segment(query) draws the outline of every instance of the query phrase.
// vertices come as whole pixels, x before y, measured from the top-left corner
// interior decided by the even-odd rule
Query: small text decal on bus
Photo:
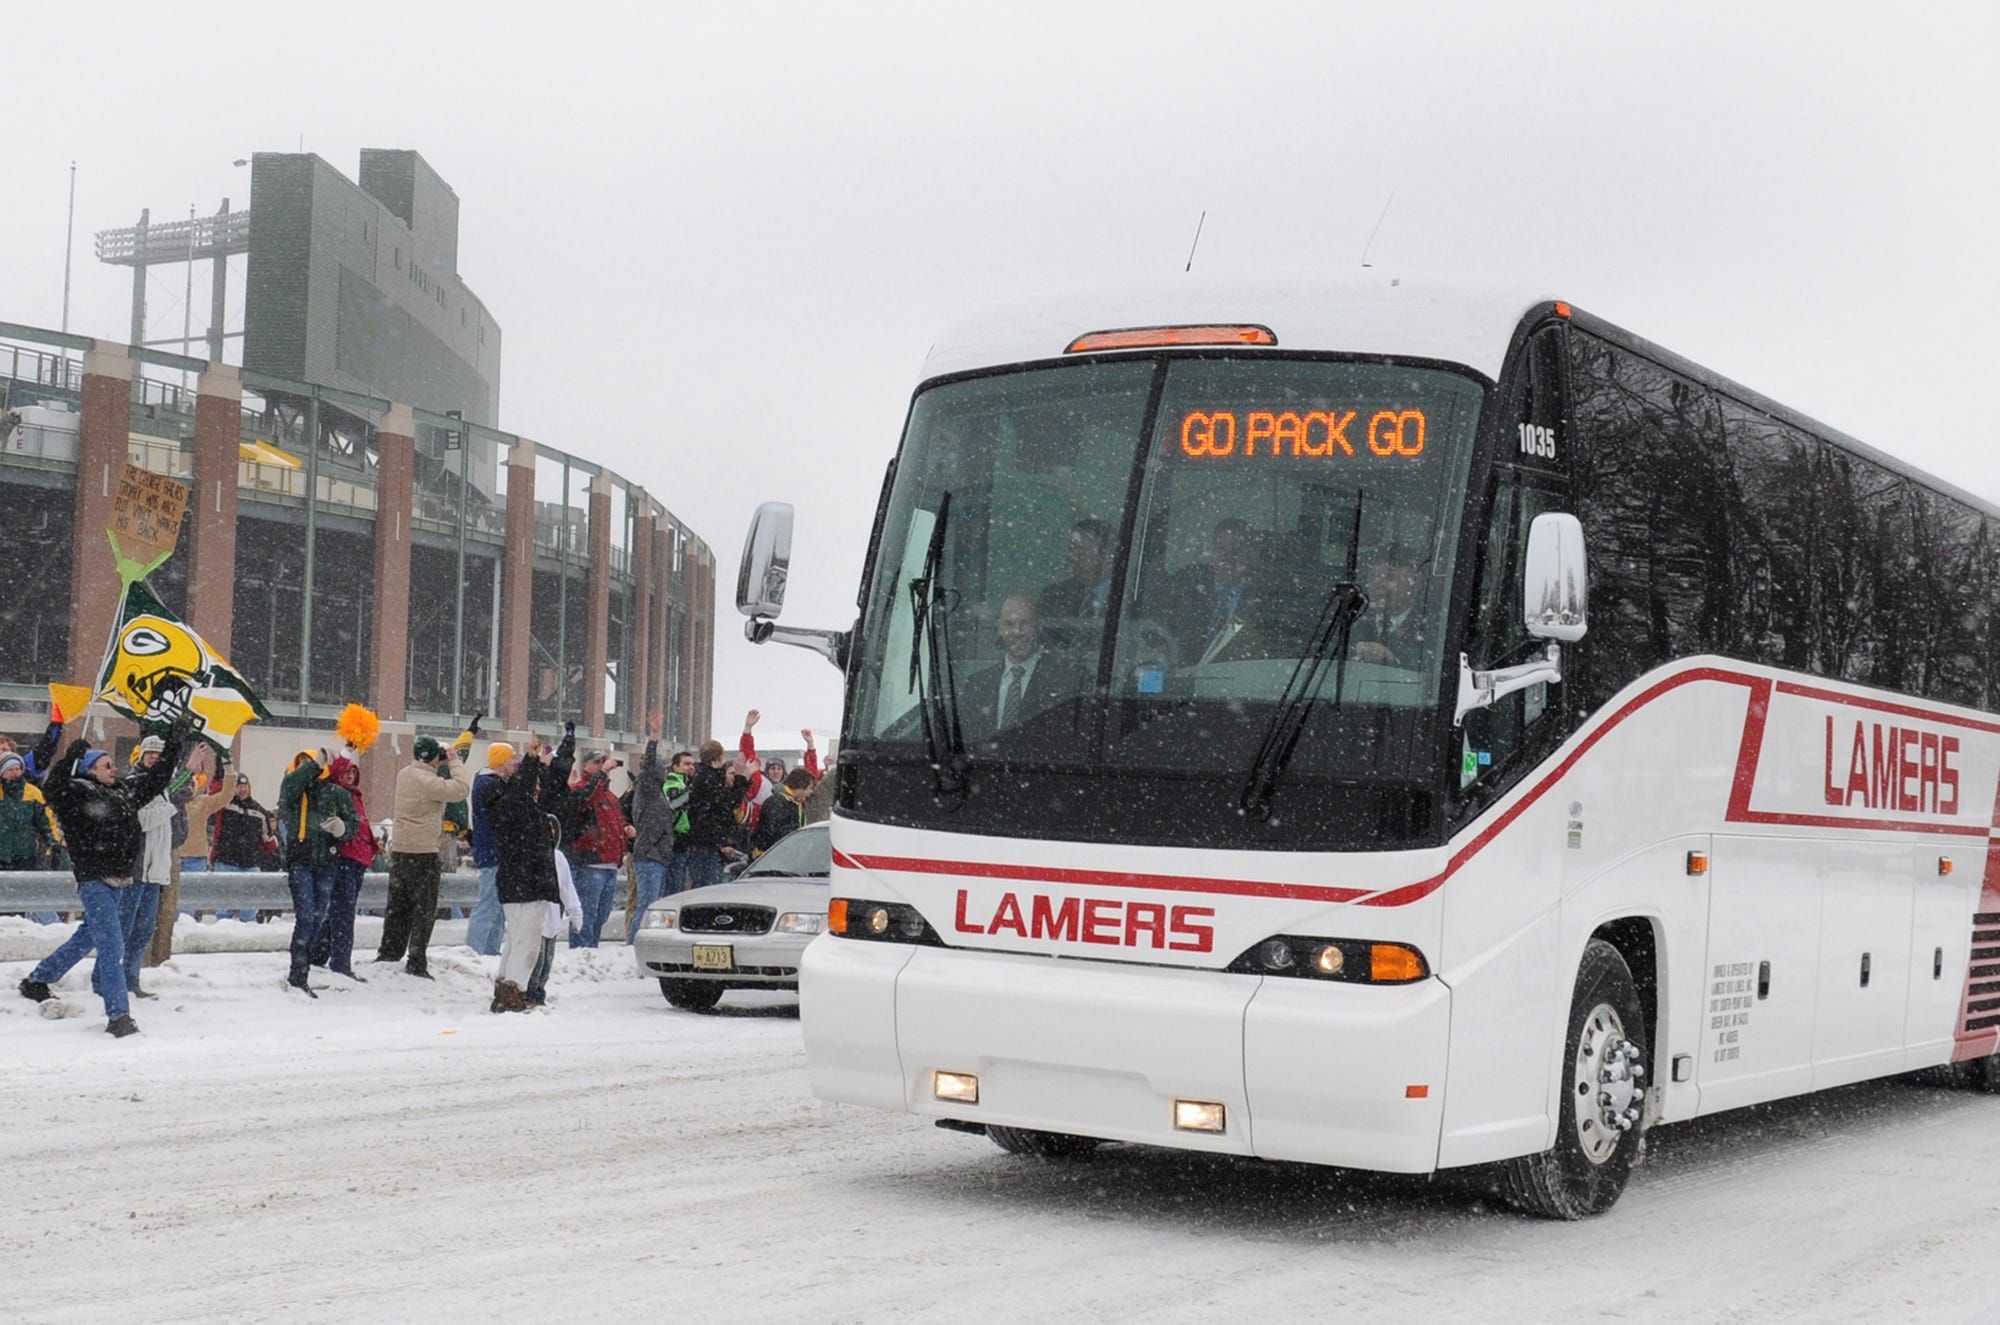
[[[1423,453],[1426,437],[1426,415],[1417,409],[1382,409],[1372,412],[1364,426],[1356,426],[1361,416],[1357,410],[1336,408],[1322,411],[1250,411],[1245,413],[1192,411],[1185,416],[1180,427],[1180,448],[1188,457],[1217,459],[1239,454],[1245,459],[1260,458],[1346,456],[1369,453],[1382,458],[1415,458]]]
[[[1958,814],[1959,808],[1960,771],[1952,764],[1961,744],[1956,737],[1875,722],[1851,721],[1851,741],[1836,739],[1836,718],[1826,716],[1825,795],[1826,804],[1921,813]],[[1840,781],[1835,770],[1845,764],[1846,778]]]
[[[1523,423],[1519,424],[1519,450],[1524,455],[1546,459],[1554,459],[1556,455],[1556,430],[1551,426]]]
[[[954,924],[956,932],[970,934],[1013,934],[1021,938],[1206,953],[1213,948],[1213,927],[1200,922],[1214,918],[1214,907],[1129,902],[1108,898],[1051,897],[1033,893],[1026,903],[1012,891],[1002,895],[988,920],[968,914],[970,899],[967,890],[957,891]]]

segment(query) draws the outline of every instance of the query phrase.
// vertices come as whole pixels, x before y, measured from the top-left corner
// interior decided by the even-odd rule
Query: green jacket
[[[281,785],[277,809],[280,839],[283,844],[287,869],[296,866],[318,867],[332,864],[337,857],[339,842],[359,829],[359,819],[350,796],[344,789],[320,776],[321,766],[310,758],[285,775]],[[319,825],[328,817],[337,818],[345,825],[340,836],[331,835]]]
[[[36,858],[39,847],[46,849],[54,844],[45,802],[28,796],[31,783],[24,777],[13,781],[0,780],[0,862],[14,862]]]

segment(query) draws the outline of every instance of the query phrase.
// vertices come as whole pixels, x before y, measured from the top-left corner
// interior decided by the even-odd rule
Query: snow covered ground
[[[798,1025],[786,996],[731,994],[715,1017],[673,1012],[619,946],[559,955],[551,1008],[525,1017],[488,1014],[489,966],[462,946],[433,948],[434,984],[364,964],[365,986],[326,976],[316,1003],[284,990],[283,926],[207,925],[147,981],[162,997],[136,1005],[141,1036],[110,1040],[81,966],[61,986],[81,1015],[48,1021],[12,988],[60,932],[0,919],[0,1316],[10,1321],[617,1319],[853,1321],[1334,1320],[1540,1321],[1607,1316],[1629,1320],[1994,1322],[2000,1305],[2000,1099],[1892,1081],[1660,1131],[1624,1200],[1607,1218],[1573,1226],[1532,1221],[1495,1209],[1476,1189],[1113,1147],[1082,1163],[1034,1162],[916,1120],[818,1103],[808,1096]]]

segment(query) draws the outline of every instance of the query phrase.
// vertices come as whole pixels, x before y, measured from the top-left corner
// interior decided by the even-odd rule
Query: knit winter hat
[[[444,747],[436,740],[429,736],[418,736],[413,744],[413,756],[416,761],[426,763],[434,761],[444,753]]]
[[[515,756],[515,748],[507,742],[496,741],[490,744],[486,757],[488,769],[497,769]],[[0,767],[4,767],[4,761],[0,761]]]
[[[79,773],[87,774],[91,772],[95,764],[101,760],[106,760],[111,757],[107,751],[100,749],[90,749],[79,760],[77,766]]]

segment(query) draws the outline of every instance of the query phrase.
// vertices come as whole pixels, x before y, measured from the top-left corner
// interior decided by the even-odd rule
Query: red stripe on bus
[[[868,855],[852,856],[836,851],[833,858],[837,866],[898,872],[949,875],[1095,887],[1121,887],[1165,891],[1200,892],[1322,902],[1347,902],[1367,895],[1368,889],[1341,888],[1263,881],[1089,870]]]
[[[1767,723],[1772,685],[1767,678],[1753,678],[1750,683],[1750,694],[1728,806],[1724,816],[1726,820],[1738,819],[1750,813],[1749,806]]]
[[[1402,906],[1421,899],[1434,891],[1560,780],[1580,758],[1632,713],[1667,692],[1693,682],[1710,680],[1755,688],[1758,678],[1717,668],[1696,668],[1667,678],[1636,695],[1580,741],[1576,748],[1510,807],[1456,853],[1438,875],[1366,898],[1360,905],[1380,907]]]
[[[1920,707],[1874,699],[1847,696],[1834,691],[1787,681],[1778,681],[1775,686],[1779,692],[1857,707],[1990,733],[2000,733],[2000,724],[1979,721]]]

